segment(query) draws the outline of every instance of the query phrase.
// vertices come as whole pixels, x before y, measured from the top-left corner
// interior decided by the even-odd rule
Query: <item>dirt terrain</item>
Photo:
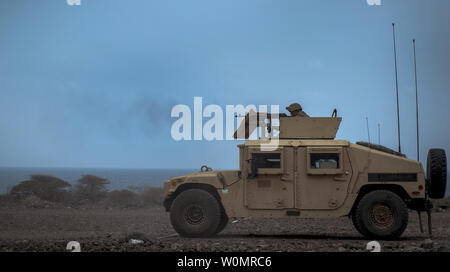
[[[67,242],[74,240],[80,242],[82,251],[200,251],[204,252],[215,251],[321,251],[343,252],[350,251],[364,251],[367,241],[354,228],[349,218],[344,218],[321,220],[304,220],[296,219],[276,220],[246,219],[227,226],[224,231],[214,238],[206,239],[189,239],[178,237],[171,226],[168,213],[160,206],[135,209],[75,208],[39,208],[9,207],[2,206],[0,210],[0,251],[66,251]],[[410,212],[410,222],[402,238],[396,241],[380,241],[383,251],[444,251],[449,249],[450,243],[450,210],[437,208],[433,214],[433,236],[431,241],[427,239],[427,234],[420,234],[417,213]],[[133,244],[131,239],[143,240],[143,243]],[[426,218],[423,213],[423,221],[426,229]]]

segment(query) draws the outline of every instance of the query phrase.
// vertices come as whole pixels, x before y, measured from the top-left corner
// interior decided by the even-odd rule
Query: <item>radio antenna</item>
[[[366,121],[368,136],[368,140],[369,146],[371,142],[370,139],[370,135],[369,128],[368,117],[366,117]]]
[[[417,148],[417,161],[419,161],[419,138],[419,122],[418,103],[418,92],[417,75],[416,56],[415,39],[413,39],[414,57],[414,66],[415,76],[416,100],[416,130]]]
[[[395,29],[395,23],[392,23],[393,31],[394,52],[395,73],[396,89],[397,107],[397,114],[398,132],[398,148],[400,154],[401,152],[401,148],[400,129],[399,108],[399,102],[398,83],[397,62],[396,48]]]
[[[378,144],[381,145],[380,136],[380,125],[378,122]]]

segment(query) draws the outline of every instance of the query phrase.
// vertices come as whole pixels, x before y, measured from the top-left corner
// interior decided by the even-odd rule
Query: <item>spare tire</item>
[[[430,198],[437,199],[444,198],[446,192],[447,176],[447,162],[446,157],[445,150],[441,149],[430,149],[428,154],[427,161],[427,181],[428,193]]]

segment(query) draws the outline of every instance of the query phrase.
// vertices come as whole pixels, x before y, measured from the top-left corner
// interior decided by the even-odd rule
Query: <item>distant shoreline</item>
[[[27,180],[32,174],[39,174],[55,176],[72,184],[75,184],[78,179],[87,174],[94,175],[108,179],[111,183],[108,185],[108,189],[116,190],[117,189],[125,189],[131,186],[138,187],[143,187],[147,186],[152,187],[161,187],[164,181],[174,177],[194,172],[200,170],[188,169],[160,169],[156,168],[152,169],[138,168],[70,168],[72,167],[64,168],[60,167],[52,168],[0,167],[0,194],[6,193],[12,186],[16,185],[22,181]]]

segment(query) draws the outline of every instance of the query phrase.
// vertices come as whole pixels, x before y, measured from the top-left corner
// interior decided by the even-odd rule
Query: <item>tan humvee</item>
[[[408,220],[408,208],[419,211],[429,211],[431,207],[428,197],[441,198],[445,196],[446,178],[446,158],[445,151],[440,149],[431,149],[428,156],[426,177],[420,162],[407,158],[402,154],[378,145],[363,143],[355,144],[345,140],[334,140],[341,121],[341,117],[280,117],[279,142],[275,150],[267,151],[261,150],[262,144],[267,144],[269,140],[246,140],[244,144],[239,144],[239,171],[213,171],[205,166],[198,172],[174,178],[164,183],[165,200],[164,205],[170,216],[173,227],[181,235],[187,237],[205,237],[219,233],[228,224],[228,218],[284,218],[288,217],[305,218],[333,218],[343,216],[351,216],[356,229],[364,236],[373,238],[386,239],[399,237],[406,228]],[[242,122],[240,129],[245,131],[245,139],[249,136],[248,123]]]

